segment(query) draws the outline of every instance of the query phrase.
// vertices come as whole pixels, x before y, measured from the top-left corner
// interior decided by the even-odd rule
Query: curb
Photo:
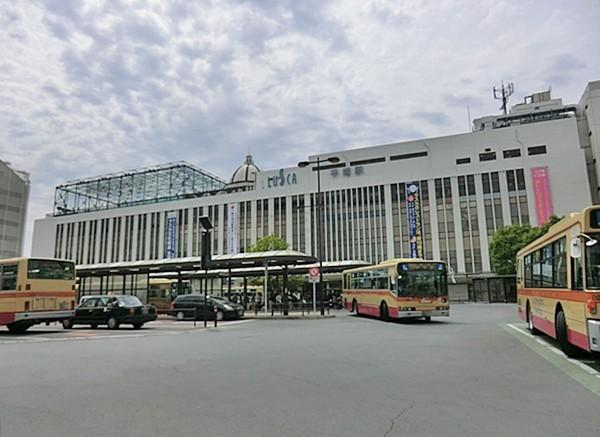
[[[292,315],[286,316],[282,315],[278,315],[270,316],[271,315],[263,316],[253,316],[255,315],[247,316],[245,315],[242,320],[246,319],[251,320],[312,320],[331,319],[336,317],[336,315],[331,314],[329,315],[310,316]]]

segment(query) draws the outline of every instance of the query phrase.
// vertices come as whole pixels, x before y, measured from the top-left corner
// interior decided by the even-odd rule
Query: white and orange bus
[[[449,316],[448,285],[446,264],[442,261],[435,261],[416,259],[392,259],[373,266],[352,269],[343,272],[343,296],[345,308],[359,315],[363,314],[379,317],[383,320],[387,320],[391,318],[424,318],[428,320],[435,316]]]
[[[64,260],[33,258],[13,258],[0,260],[0,325],[6,325],[11,333],[22,333],[35,324],[64,320],[72,317],[76,299],[75,284],[75,267],[73,262]]]
[[[518,252],[517,257],[517,299],[519,315],[528,324],[528,328],[532,334],[544,333],[556,339],[563,351],[570,356],[578,355],[582,351],[600,351],[600,259],[600,205],[567,216],[550,228],[548,232]]]

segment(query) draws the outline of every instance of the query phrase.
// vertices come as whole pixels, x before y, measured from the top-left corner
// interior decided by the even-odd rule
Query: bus
[[[179,282],[177,279],[159,278],[149,278],[147,298],[147,303],[155,306],[159,310],[166,310],[171,308],[172,301],[179,295],[192,293],[190,281],[183,281]]]
[[[176,285],[177,281],[175,280],[164,278],[150,278],[149,281],[147,297],[147,303],[153,305],[159,310],[170,309],[173,298],[172,294],[173,284]]]
[[[357,315],[365,314],[378,317],[384,320],[410,318],[423,318],[428,321],[433,317],[442,316],[449,316],[450,311],[448,297],[448,281],[446,264],[442,261],[415,259],[392,259],[376,265],[343,271],[343,300],[345,308]]]
[[[64,260],[35,258],[23,258],[0,259],[0,325],[5,325],[11,333],[22,333],[35,324],[61,321],[73,317],[76,299],[75,280],[75,266],[73,262]]]
[[[600,351],[600,316],[598,310],[600,303],[600,245],[597,241],[600,237],[600,206],[585,208],[582,212],[569,214],[550,228],[548,232],[522,249],[517,254],[517,300],[519,317],[526,323],[530,332],[535,335],[543,333],[556,339],[562,350],[567,356],[578,356],[584,351]]]

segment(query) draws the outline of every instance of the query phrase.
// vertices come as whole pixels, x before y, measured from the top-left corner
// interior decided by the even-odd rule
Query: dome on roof
[[[261,170],[254,164],[252,156],[249,153],[246,157],[245,162],[235,170],[229,183],[226,187],[226,190],[231,190],[236,191],[240,190],[253,189],[255,183],[257,179],[257,175]]]
[[[244,164],[238,167],[234,172],[231,179],[230,184],[236,184],[256,183],[257,175],[261,170],[254,164],[252,156],[250,154],[246,156]]]

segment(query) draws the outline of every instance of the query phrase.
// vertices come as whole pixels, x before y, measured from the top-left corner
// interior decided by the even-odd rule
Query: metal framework
[[[54,203],[54,215],[57,216],[138,205],[143,204],[201,196],[205,194],[222,190],[226,184],[225,180],[186,162],[182,161],[145,168],[132,170],[95,177],[71,181],[56,187]]]

